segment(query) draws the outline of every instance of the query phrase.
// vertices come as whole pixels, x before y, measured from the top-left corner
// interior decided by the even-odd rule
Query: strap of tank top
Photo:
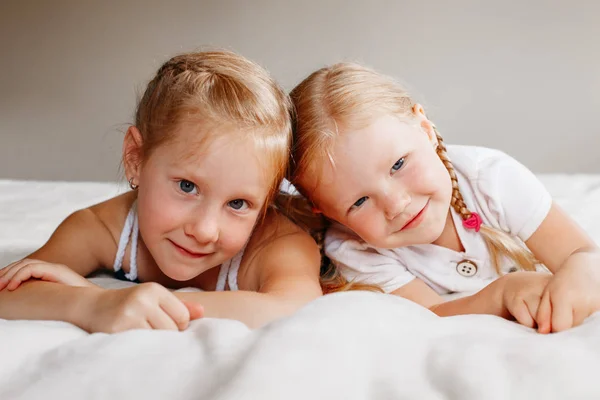
[[[138,222],[135,201],[127,216],[119,241],[119,243],[113,267],[114,271],[116,272],[122,269],[123,261],[126,249],[131,235],[132,237],[132,242],[130,260],[130,273],[125,274],[126,278],[133,281],[133,280],[137,279],[137,263],[136,265],[137,255],[138,227]]]
[[[234,291],[238,291],[238,284],[237,282],[238,274],[241,263],[242,258],[245,250],[245,245],[243,249],[234,256],[230,262],[228,277],[229,290]]]
[[[228,260],[221,265],[219,273],[218,280],[216,286],[215,291],[224,291],[225,289],[227,276],[230,268],[231,260]]]
[[[224,291],[226,287],[226,282],[228,283],[230,291],[234,291],[238,290],[237,278],[243,255],[245,250],[245,245],[233,258],[223,263],[221,266],[215,291]]]
[[[134,212],[134,222],[132,230],[132,234],[130,254],[130,272],[124,276],[131,281],[136,281],[138,276],[137,273],[137,248],[139,231],[138,218],[137,212]],[[133,207],[135,208],[135,203]]]

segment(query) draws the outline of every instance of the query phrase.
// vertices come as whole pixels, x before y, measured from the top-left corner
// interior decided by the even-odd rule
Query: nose
[[[191,237],[201,244],[215,243],[219,238],[220,229],[219,224],[218,212],[207,209],[200,210],[195,208],[189,217],[188,221],[184,226],[184,232],[187,236]]]
[[[387,220],[392,220],[405,211],[405,210],[412,200],[409,194],[405,191],[396,189],[394,192],[391,192],[386,195],[384,203],[384,213]]]

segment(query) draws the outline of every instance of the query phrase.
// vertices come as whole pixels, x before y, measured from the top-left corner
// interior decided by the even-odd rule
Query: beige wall
[[[500,148],[512,154],[536,172],[600,172],[600,124],[596,123],[600,108],[600,2],[592,1],[359,1],[193,1],[159,1],[3,0],[0,6],[0,179],[114,180],[117,176],[123,127],[131,120],[136,96],[161,62],[175,53],[209,45],[226,47],[237,51],[269,68],[288,90],[316,67],[342,59],[361,61],[401,79],[424,105],[449,142],[475,144]]]

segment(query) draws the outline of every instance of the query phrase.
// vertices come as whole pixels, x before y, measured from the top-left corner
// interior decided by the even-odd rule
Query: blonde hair
[[[261,153],[265,154],[273,173],[266,205],[274,199],[287,169],[291,138],[290,101],[288,96],[263,68],[241,56],[228,51],[209,51],[180,54],[170,59],[160,67],[139,101],[135,115],[135,125],[141,133],[143,140],[142,154],[146,160],[155,148],[167,142],[176,139],[178,128],[182,123],[197,123],[199,127],[234,126],[240,134],[250,136]],[[213,134],[214,130],[202,129],[197,142],[205,140],[209,130]]]
[[[313,73],[292,90],[290,95],[295,108],[294,133],[289,178],[299,191],[306,196],[315,188],[301,187],[302,177],[321,175],[318,169],[319,161],[325,159],[332,159],[331,149],[340,129],[346,128],[359,129],[367,126],[375,119],[384,115],[394,115],[409,121],[415,118],[413,108],[415,103],[404,88],[392,79],[363,66],[351,63],[339,63],[319,70]],[[487,245],[495,269],[500,274],[500,256],[506,256],[515,261],[520,268],[527,270],[535,270],[536,260],[528,250],[505,232],[482,224],[480,231]],[[449,158],[441,135],[435,130],[439,142],[437,153],[447,170],[452,183],[451,207],[465,220],[472,215],[465,204],[459,188],[456,174]]]

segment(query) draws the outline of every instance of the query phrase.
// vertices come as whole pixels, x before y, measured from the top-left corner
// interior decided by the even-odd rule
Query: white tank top
[[[121,234],[117,251],[113,267],[115,273],[119,272],[122,268],[125,252],[131,236],[130,269],[129,273],[122,274],[126,279],[133,282],[137,281],[137,245],[139,232],[136,201],[134,202],[128,214]],[[227,283],[229,286],[229,290],[233,291],[238,290],[237,277],[245,247],[232,258],[222,264],[220,270],[215,291],[224,291]]]

